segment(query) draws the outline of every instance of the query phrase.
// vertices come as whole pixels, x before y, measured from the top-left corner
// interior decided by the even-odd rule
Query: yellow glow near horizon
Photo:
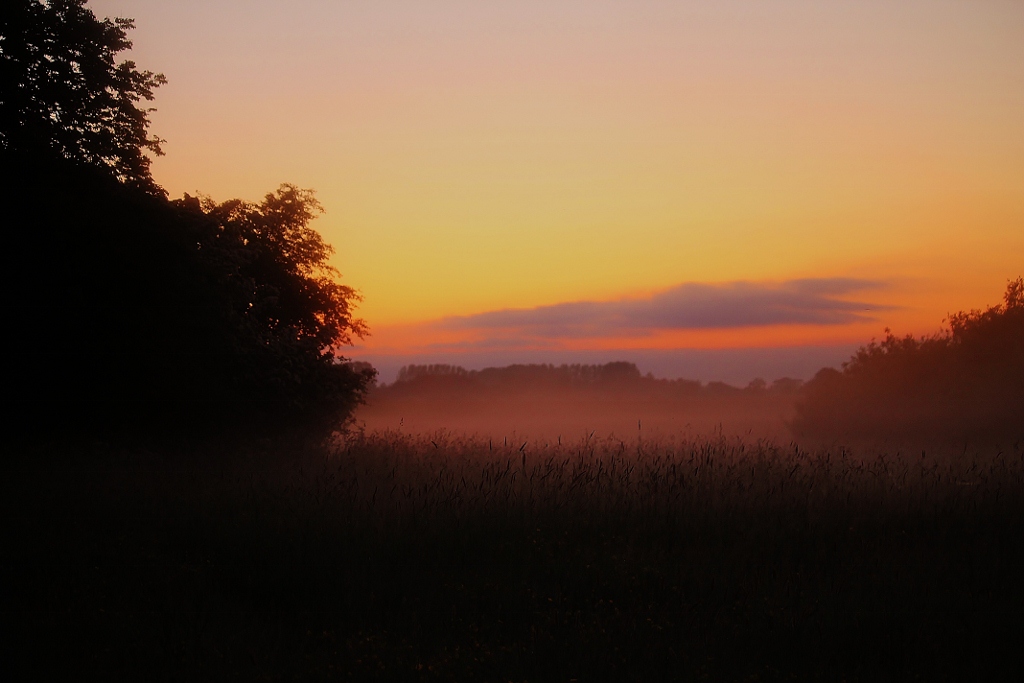
[[[174,196],[199,190],[218,198],[256,198],[285,181],[315,189],[329,213],[315,225],[339,251],[334,262],[365,298],[358,312],[378,333],[366,343],[385,347],[413,323],[455,315],[581,300],[609,300],[661,290],[682,282],[779,281],[802,277],[866,276],[896,283],[871,300],[900,307],[881,315],[873,329],[932,332],[948,311],[996,302],[1006,280],[1024,270],[1024,5],[1013,2],[639,2],[527,2],[504,5],[471,2],[292,2],[92,0],[96,14],[135,17],[134,56],[142,67],[165,72],[171,83],[159,91],[153,131],[168,140],[165,156],[154,163],[155,176]],[[659,343],[725,345],[863,338],[867,327],[680,333]]]

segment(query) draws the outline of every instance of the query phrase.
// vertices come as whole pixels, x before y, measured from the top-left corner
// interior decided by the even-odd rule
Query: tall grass
[[[429,435],[354,433],[314,452],[285,453],[271,445],[234,458],[126,453],[59,464],[52,459],[23,474],[4,501],[13,524],[7,568],[11,613],[19,616],[18,658],[35,660],[40,677],[89,669],[130,677],[415,680],[902,680],[919,675],[936,680],[995,674],[1013,663],[1022,600],[1024,455],[1019,445],[1000,450],[858,452],[715,437],[666,439],[486,440],[441,432]]]
[[[750,442],[722,437],[654,441],[586,438],[575,443],[532,442],[527,439],[480,440],[442,432],[427,436],[385,432],[357,435],[335,446],[316,473],[307,470],[309,492],[317,491],[316,499],[331,497],[370,518],[443,525],[483,514],[511,515],[565,524],[586,523],[608,515],[646,525],[724,523],[735,515],[801,513],[810,525],[826,524],[833,515],[880,517],[932,515],[945,508],[975,508],[1024,491],[1024,451],[1016,444],[1007,449],[972,452],[968,448],[937,451],[854,452],[841,447],[813,450],[767,441]]]

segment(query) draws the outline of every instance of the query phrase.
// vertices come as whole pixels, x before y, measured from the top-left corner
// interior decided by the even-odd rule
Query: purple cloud
[[[749,282],[742,281],[722,284],[685,283],[646,298],[602,302],[594,301],[569,302],[527,309],[507,309],[444,319],[438,324],[445,329],[514,329],[533,337],[552,338],[581,338],[623,333],[648,334],[658,330],[713,329],[793,324],[840,325],[874,320],[868,312],[892,308],[841,298],[851,294],[885,287],[885,282],[848,278],[793,279],[777,283]]]

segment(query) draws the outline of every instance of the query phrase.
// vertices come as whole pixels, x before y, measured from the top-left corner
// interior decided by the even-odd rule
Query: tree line
[[[822,438],[908,438],[941,441],[953,439],[976,440],[1011,440],[1024,438],[1024,277],[1009,281],[1001,304],[981,310],[957,312],[948,318],[948,327],[937,334],[920,338],[895,336],[887,328],[885,338],[861,347],[841,369],[824,368],[804,387],[794,428],[797,434]]]
[[[655,378],[651,373],[643,374],[633,362],[618,361],[603,364],[516,364],[472,370],[451,364],[408,365],[401,368],[395,382],[377,391],[392,394],[428,393],[432,391],[455,389],[470,391],[542,391],[552,389],[582,389],[602,392],[643,394],[653,397],[737,396],[762,393],[791,394],[798,392],[803,383],[797,379],[782,377],[770,383],[758,377],[743,388],[717,381],[703,383],[699,380]]]

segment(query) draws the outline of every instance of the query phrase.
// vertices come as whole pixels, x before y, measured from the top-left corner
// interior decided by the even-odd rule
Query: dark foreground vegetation
[[[102,450],[41,459],[6,482],[3,575],[9,652],[3,661],[25,680],[81,679],[95,673],[108,680],[612,680],[831,681],[992,680],[1021,667],[1019,618],[1024,602],[1024,455],[1019,446],[990,451],[857,453],[715,439],[654,443],[609,441],[554,444],[461,440],[441,434],[419,439],[392,433],[355,436],[324,451],[297,453],[266,444],[248,453],[196,453],[189,459],[158,453]]]

